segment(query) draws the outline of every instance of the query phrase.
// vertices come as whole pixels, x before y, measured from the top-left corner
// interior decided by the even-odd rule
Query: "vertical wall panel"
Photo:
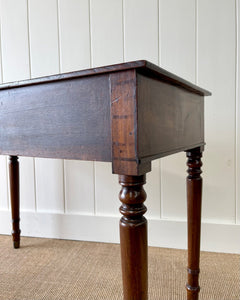
[[[123,61],[123,48],[122,15],[122,0],[90,0],[91,23],[92,52],[92,63],[94,67],[104,65],[118,63]]]
[[[4,156],[0,156],[0,209],[3,210],[7,210],[9,207],[8,197],[7,178],[6,159],[6,157]],[[2,25],[2,4],[1,2],[3,1],[0,1],[0,45],[1,47],[2,41],[2,29],[1,31]],[[0,82],[1,84],[2,82],[2,51],[0,47]]]
[[[31,68],[32,77],[36,77],[50,74],[59,73],[58,25],[58,17],[57,0],[44,0],[40,1],[36,0],[29,0],[29,21]],[[64,212],[64,207],[63,162],[62,160],[39,159],[35,159],[36,185],[36,194],[37,210],[42,211],[51,211]]]
[[[60,48],[60,73],[82,69],[90,67],[90,39],[89,16],[89,0],[59,0],[59,26]],[[94,175],[93,162],[89,162],[66,160],[64,161],[65,189],[65,209],[66,213],[94,214]]]
[[[58,27],[57,4],[57,0],[29,0],[29,24],[30,42],[31,64],[31,69],[32,77],[37,77],[59,73],[59,64],[58,41]]]
[[[154,63],[158,64],[158,30],[159,32],[158,23],[158,0],[151,0],[147,1],[141,0],[123,0],[124,12],[124,47],[125,61],[129,61],[139,59],[146,59]]]
[[[147,193],[147,198],[146,203],[145,203],[148,210],[147,211],[146,216],[153,219],[159,219],[160,217],[161,212],[160,207],[161,203],[160,186],[160,169],[159,160],[156,160],[152,162],[152,171],[149,173],[147,173],[146,180],[146,184],[144,187]]]
[[[26,211],[34,211],[36,210],[35,187],[35,172],[34,159],[29,157],[20,157],[19,161],[20,187],[20,209]]]
[[[240,0],[236,0],[236,18],[237,24],[236,22],[237,28],[237,44],[238,42],[236,49],[237,64],[236,69],[236,104],[236,160],[237,158],[236,165],[236,206],[237,222],[239,225],[240,221],[240,117],[239,119],[240,113],[240,52],[239,54],[240,48]]]
[[[0,83],[2,83],[2,48],[1,50],[2,46],[1,46],[2,44],[2,23],[1,25],[2,21],[1,19],[2,17],[2,4],[1,2],[2,0],[0,2]]]
[[[3,78],[4,82],[16,81],[17,80],[30,78],[29,53],[28,26],[28,18],[27,1],[25,0],[16,1],[12,0],[6,1],[1,0],[1,32],[2,54],[2,62]],[[20,199],[21,209],[28,210],[35,210],[35,204],[34,163],[32,158],[20,158]],[[5,197],[8,195],[4,192]],[[7,179],[4,175],[5,180]]]
[[[161,67],[165,68],[169,71],[174,73],[192,82],[195,82],[195,64],[196,40],[195,33],[196,35],[195,19],[195,1],[189,0],[160,0],[159,10],[160,26],[160,41]]]
[[[29,78],[29,60],[28,37],[27,10],[27,1],[25,0],[14,1],[14,0],[5,1],[1,0],[1,21],[2,55],[3,79],[4,82],[14,81]]]
[[[206,147],[203,170],[204,170],[204,190],[203,213],[204,218],[213,222],[235,223],[235,122],[235,64],[236,44],[235,40],[236,36],[235,25],[235,0],[214,0],[210,1],[202,0],[198,2],[198,55],[199,85],[209,89],[212,93],[212,97],[205,100],[205,119]]]
[[[195,38],[195,1],[189,0],[177,1],[179,0],[160,0],[160,51],[161,57],[160,59],[162,67],[184,78],[193,82],[195,81],[195,47],[196,43]],[[186,162],[185,153],[180,153],[161,159],[162,181],[161,189],[162,197],[162,217],[172,219],[182,219],[186,217],[186,193],[185,189],[186,167]]]
[[[0,210],[7,210],[9,209],[8,188],[7,169],[6,161],[6,157],[4,156],[0,156]]]
[[[37,211],[42,212],[54,212],[61,213],[65,211],[64,204],[64,190],[63,179],[64,181],[63,174],[63,160],[47,159],[35,159],[36,179],[36,197]]]
[[[186,162],[185,153],[179,153],[172,156],[166,157],[161,160],[161,217],[164,219],[168,219],[177,220],[186,219],[187,210],[186,201]]]
[[[116,216],[120,216],[119,209],[121,203],[118,198],[118,194],[120,190],[120,186],[118,182],[118,176],[112,174],[112,164],[104,162],[96,162],[95,167],[95,183],[96,191],[95,195],[96,203],[96,215]]]
[[[59,23],[60,45],[60,60],[61,72],[68,72],[82,69],[89,68],[90,64],[90,38],[89,34],[90,30],[89,25],[89,0],[59,0]]]
[[[65,212],[68,213],[91,214],[94,214],[94,173],[93,162],[67,160],[64,161],[65,165]]]

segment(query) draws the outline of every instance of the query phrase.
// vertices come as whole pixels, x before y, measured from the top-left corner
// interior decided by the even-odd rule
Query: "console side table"
[[[74,72],[0,85],[0,154],[10,156],[9,167],[13,231],[12,232],[14,248],[20,247],[19,209],[19,173],[18,156],[23,156],[81,160],[92,160],[112,162],[112,172],[119,175],[119,182],[121,186],[119,197],[122,203],[120,210],[123,216],[120,221],[120,234],[124,300],[146,300],[148,297],[147,221],[144,216],[146,195],[143,186],[146,181],[146,173],[151,171],[151,161],[155,159],[186,150],[188,167],[187,186],[188,216],[188,263],[187,300],[198,300],[199,285],[198,283],[199,267],[201,211],[201,191],[202,187],[201,170],[201,158],[204,145],[204,96],[210,95],[210,93],[146,61],[142,60],[132,62]]]

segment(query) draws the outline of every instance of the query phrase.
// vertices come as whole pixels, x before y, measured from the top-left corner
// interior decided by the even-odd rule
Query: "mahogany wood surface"
[[[16,88],[0,90],[0,101],[1,105],[0,114],[1,127],[0,128],[0,153],[5,154],[26,156],[56,158],[61,158],[91,160],[111,161],[111,139],[109,94],[108,85],[108,75],[104,75],[72,79],[62,82],[55,81],[50,83],[44,83]]]
[[[20,206],[19,199],[19,166],[18,157],[16,156],[10,156],[9,159],[9,176],[11,203],[12,223],[12,232],[13,244],[14,248],[19,248],[20,246],[20,231],[21,233],[19,226],[20,219],[19,214],[19,204]]]
[[[56,81],[61,81],[76,78],[103,74],[107,73],[108,74],[115,72],[132,69],[136,69],[139,72],[153,78],[163,81],[167,82],[172,85],[181,87],[189,92],[196,93],[203,96],[208,96],[212,94],[208,91],[201,88],[186,80],[185,80],[178,76],[145,60],[138,60],[136,61],[129,62],[88,69],[61,74],[59,74],[26,80],[8,83],[1,84],[0,89],[7,89],[38,84],[45,83],[50,83]]]
[[[209,92],[175,75],[144,60],[132,62],[90,69],[0,85],[0,154],[10,155],[9,167],[14,247],[18,248],[20,244],[19,213],[19,175],[18,156],[46,157],[53,158],[107,161],[112,162],[112,172],[119,175],[119,182],[122,187],[119,196],[122,203],[120,210],[123,216],[120,222],[120,233],[124,300],[147,300],[148,294],[147,235],[147,221],[143,215],[146,211],[144,204],[146,194],[143,188],[146,173],[151,171],[151,160],[182,151],[187,151],[188,163],[187,193],[188,197],[188,269],[187,300],[197,300],[199,289],[198,281],[200,245],[201,203],[201,154],[204,144],[204,96],[209,96]]]
[[[199,270],[200,252],[200,244],[201,222],[201,213],[202,191],[202,185],[201,168],[202,164],[201,160],[203,148],[199,147],[187,151],[187,163],[188,167],[187,186],[187,203],[188,225],[188,266],[187,270],[188,274],[188,281],[186,285],[187,293],[187,300],[198,300],[198,296],[200,289],[199,283],[198,281],[200,269]]]
[[[111,86],[111,109],[112,131],[112,155],[113,173],[119,174],[138,175],[142,175],[151,170],[151,163],[144,163],[139,159],[138,150],[138,120],[137,116],[138,106],[136,91],[137,79],[135,69],[125,72],[119,72],[111,74],[110,78]]]
[[[8,84],[0,85],[0,123],[0,154],[24,156],[106,161],[113,162],[113,172],[117,174],[136,175],[142,175],[151,170],[151,160],[204,144],[203,129],[203,95],[208,95],[208,92],[156,66],[145,61],[138,61],[117,65],[87,70]]]
[[[204,144],[204,121],[203,117],[204,105],[203,96],[196,94],[192,94],[180,88],[172,86],[164,82],[158,81],[148,77],[139,74],[137,75],[138,113],[138,156],[141,162],[146,162],[156,158],[161,157],[184,150],[193,148]]]
[[[146,183],[146,175],[138,176],[127,176],[123,175],[119,177],[119,183],[121,184],[122,188],[119,194],[119,198],[122,203],[120,210],[123,216],[120,221],[120,232],[121,248],[122,270],[124,300],[148,300],[148,273],[147,240],[147,220],[143,215],[147,210],[143,203],[146,199],[146,193],[142,186]]]

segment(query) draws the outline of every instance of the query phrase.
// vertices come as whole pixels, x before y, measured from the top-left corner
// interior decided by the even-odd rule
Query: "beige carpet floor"
[[[50,300],[54,299],[63,300],[71,299],[92,300],[118,300],[122,298],[119,245],[99,243],[33,238],[22,238],[21,249],[12,249],[11,237],[1,235],[0,240],[0,299],[29,300],[45,299]],[[186,279],[186,251],[149,247],[149,300],[186,300],[186,294],[184,286]],[[231,300],[240,299],[240,255],[222,254],[202,252],[201,257],[201,300]]]

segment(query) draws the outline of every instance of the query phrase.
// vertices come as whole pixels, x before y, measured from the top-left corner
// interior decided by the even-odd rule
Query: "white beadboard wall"
[[[240,0],[33,0],[0,0],[0,82],[7,82],[139,59],[146,59],[178,75],[211,91],[213,95],[205,100],[205,131],[207,144],[203,160],[204,193],[203,198],[202,250],[235,253],[240,253],[240,91],[240,47]],[[119,206],[118,193],[120,189],[117,176],[111,174],[111,163],[26,158],[20,157],[21,199],[21,223],[22,235],[108,242],[119,242],[118,232]],[[185,189],[186,167],[186,160],[184,152],[163,159],[154,161],[152,165],[152,172],[148,174],[146,188],[149,225],[149,244],[153,246],[181,248],[186,248],[186,193]],[[0,234],[10,234],[11,228],[10,207],[7,158],[0,156]]]

